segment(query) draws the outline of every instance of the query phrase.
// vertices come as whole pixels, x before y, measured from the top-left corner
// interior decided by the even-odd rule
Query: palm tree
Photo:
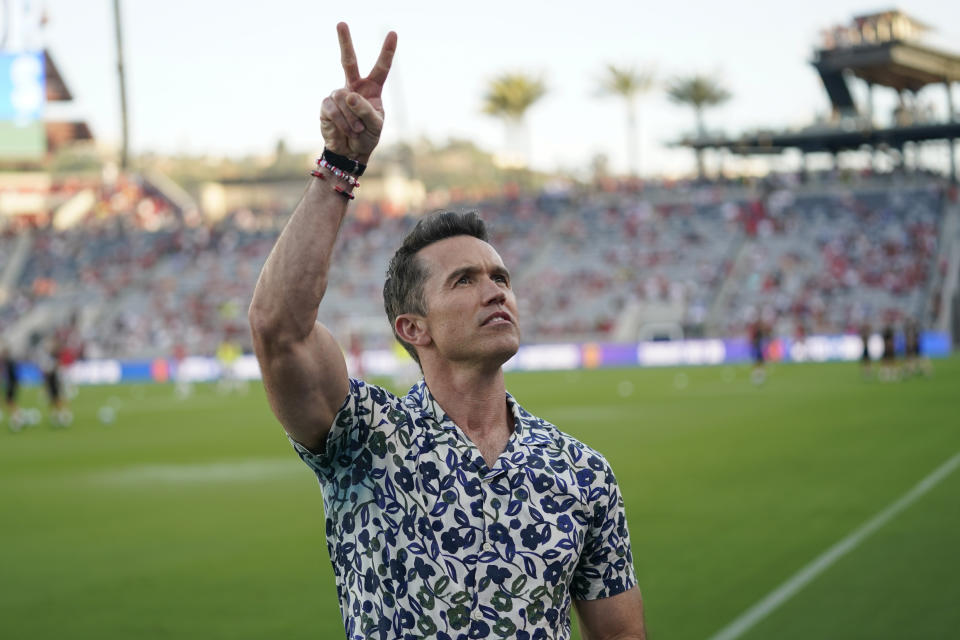
[[[519,151],[519,156],[525,156],[527,151],[524,118],[528,108],[547,93],[547,87],[543,80],[537,77],[519,72],[506,72],[491,81],[484,99],[483,110],[486,114],[502,118],[506,126],[507,147]]]
[[[637,95],[648,92],[653,86],[655,75],[651,67],[638,70],[633,67],[618,67],[612,64],[607,64],[604,77],[600,81],[600,95],[612,95],[621,97],[625,100],[627,111],[627,145],[629,169],[632,177],[639,174],[638,132],[636,112]]]
[[[706,107],[715,106],[726,101],[731,97],[731,93],[715,79],[707,75],[694,74],[696,75],[675,78],[668,84],[667,91],[669,98],[675,102],[693,107],[695,113],[698,138],[704,138],[706,134],[703,119],[703,111]],[[702,149],[697,149],[697,158],[699,176],[704,176]]]

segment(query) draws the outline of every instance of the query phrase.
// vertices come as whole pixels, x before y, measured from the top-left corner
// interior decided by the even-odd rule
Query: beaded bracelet
[[[339,185],[333,185],[333,189],[339,194],[348,200],[353,200],[356,196],[349,192],[344,189]],[[322,172],[315,170],[311,170],[310,173],[312,176],[325,181],[326,179]]]
[[[334,185],[334,190],[347,199],[351,200],[355,199],[355,195],[351,193],[346,191],[344,188],[339,185]]]
[[[333,152],[325,147],[320,157],[333,166],[341,170],[359,177],[364,173],[366,166],[358,161]]]
[[[331,164],[324,159],[321,158],[317,160],[317,165],[328,170],[338,178],[348,183],[352,187],[356,188],[359,187],[359,181],[354,177],[345,172],[339,168]]]

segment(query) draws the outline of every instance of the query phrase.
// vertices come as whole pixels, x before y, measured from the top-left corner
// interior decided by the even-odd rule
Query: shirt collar
[[[551,424],[530,414],[507,391],[506,400],[509,409],[514,419],[514,434],[511,438],[511,443],[515,441],[527,447],[547,445],[554,441],[556,428]],[[405,404],[426,416],[439,428],[445,430],[453,430],[459,428],[434,398],[426,385],[425,380],[421,378],[410,390],[405,399]]]

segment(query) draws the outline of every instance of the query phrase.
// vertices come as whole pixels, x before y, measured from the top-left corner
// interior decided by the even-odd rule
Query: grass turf
[[[320,491],[312,474],[297,460],[268,409],[258,384],[245,396],[218,396],[213,387],[198,387],[190,399],[177,400],[170,385],[82,388],[74,401],[75,423],[62,431],[43,424],[18,433],[0,432],[0,638],[338,638],[344,635],[325,543]],[[749,369],[725,367],[512,374],[507,385],[524,406],[603,452],[613,465],[625,495],[636,567],[644,594],[651,637],[678,639],[708,638],[814,558],[889,505],[960,449],[960,421],[956,416],[960,358],[937,361],[934,377],[886,384],[861,378],[856,364],[778,366],[760,388],[749,382]],[[951,637],[960,625],[960,547],[959,470],[850,552],[746,634],[745,638],[845,637],[850,638]],[[96,414],[107,404],[117,410],[114,424],[100,424]],[[39,406],[38,389],[24,389],[23,404]]]

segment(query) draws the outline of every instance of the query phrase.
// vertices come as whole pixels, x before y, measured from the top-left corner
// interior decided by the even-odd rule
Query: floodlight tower
[[[118,73],[121,115],[122,138],[121,145],[120,165],[122,170],[128,169],[128,122],[124,64],[123,59],[122,30],[120,6],[120,0],[113,0],[117,55],[117,69]]]

